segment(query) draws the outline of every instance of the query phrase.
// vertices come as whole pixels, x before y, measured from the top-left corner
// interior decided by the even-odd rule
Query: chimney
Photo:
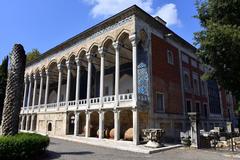
[[[165,26],[166,26],[167,22],[166,22],[158,16],[153,17],[159,22]]]

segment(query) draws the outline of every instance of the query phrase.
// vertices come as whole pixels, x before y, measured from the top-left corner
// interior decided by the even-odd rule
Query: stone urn
[[[144,146],[148,147],[153,148],[158,148],[162,146],[161,141],[161,140],[165,133],[165,130],[161,129],[143,129],[144,136],[148,139],[148,141],[146,145]]]
[[[124,134],[124,140],[131,141],[133,140],[133,128],[130,128],[126,130]]]

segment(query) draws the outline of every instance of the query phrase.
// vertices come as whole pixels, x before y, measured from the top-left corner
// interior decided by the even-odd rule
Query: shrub
[[[12,159],[25,160],[30,159],[40,153],[44,151],[46,151],[45,150],[49,144],[49,137],[36,134],[32,133],[20,133],[14,136],[0,136],[0,159],[7,160],[14,160]]]

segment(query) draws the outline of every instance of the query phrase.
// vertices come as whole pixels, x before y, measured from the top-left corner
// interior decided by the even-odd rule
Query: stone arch
[[[48,122],[47,129],[48,132],[51,132],[52,130],[52,122]]]
[[[73,57],[77,57],[77,54],[74,52],[72,52],[68,55],[67,60],[68,61]]]
[[[67,114],[67,134],[72,135],[74,134],[74,132],[75,118],[76,118],[74,113],[72,112],[71,112]]]
[[[115,41],[119,41],[122,36],[126,34],[130,35],[130,31],[126,29],[124,29],[120,31],[115,40]]]
[[[99,113],[97,111],[93,111],[92,113],[91,111],[90,118],[90,128],[89,126],[90,130],[90,137],[97,137],[98,136],[99,122]]]
[[[143,29],[142,29],[139,31],[138,38],[137,37],[138,41],[137,43],[141,43],[145,49],[148,45],[148,36],[145,30]]]
[[[85,112],[80,112],[79,117],[79,135],[81,136],[85,136],[85,130],[86,120],[86,116]]]
[[[58,90],[58,84],[57,86],[58,80],[58,68],[57,64],[58,65],[56,60],[54,60],[50,63],[49,64],[48,68],[49,80],[49,84],[48,88],[49,88],[47,95],[48,93],[48,99],[47,97],[48,103],[56,103],[57,101],[57,94],[56,94]]]
[[[113,43],[114,39],[114,38],[110,36],[107,36],[102,42],[100,46],[101,47],[106,46],[106,44],[110,41],[112,41]]]
[[[91,45],[88,50],[87,53],[93,54],[92,53],[91,51],[95,50],[95,48],[99,48],[99,44],[95,42],[92,44]]]
[[[123,109],[125,110],[121,110],[120,113],[119,117],[120,121],[120,138],[123,138],[125,140],[132,140],[133,136],[133,113],[131,109]]]
[[[58,64],[63,64],[66,60],[67,62],[67,59],[64,55],[58,62]]]
[[[110,137],[110,132],[111,130],[114,134],[114,112],[109,110],[108,112],[107,110],[104,114],[104,137],[109,138],[114,138],[114,135],[111,135]]]
[[[78,52],[76,56],[77,57],[80,59],[84,56],[85,56],[87,52],[86,49],[87,48],[82,47],[84,48],[81,48]]]
[[[58,60],[55,59],[51,60],[48,64],[46,68],[47,69],[49,70],[50,66],[54,63],[58,64],[57,63],[57,61]]]

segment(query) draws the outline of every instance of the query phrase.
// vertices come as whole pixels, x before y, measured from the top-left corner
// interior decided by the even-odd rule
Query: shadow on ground
[[[94,152],[85,151],[73,152],[58,152],[48,151],[47,149],[47,151],[37,158],[36,160],[48,160],[57,159],[61,157],[63,155],[82,155],[93,154]]]

